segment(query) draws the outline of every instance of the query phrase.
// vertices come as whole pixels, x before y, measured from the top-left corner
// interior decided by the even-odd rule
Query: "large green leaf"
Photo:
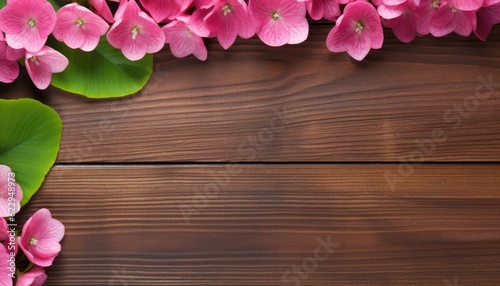
[[[103,36],[98,46],[93,52],[85,52],[78,49],[74,50],[69,48],[63,43],[52,40],[49,45],[65,55],[69,60],[69,65],[64,72],[53,75],[52,85],[69,92],[80,94],[92,98],[98,98],[119,97],[135,93],[142,89],[151,76],[153,69],[153,56],[149,54],[139,61],[131,61],[124,57],[121,51],[112,47]]]
[[[6,165],[10,167],[16,175],[17,182],[23,190],[23,196],[22,205],[26,204],[32,196],[40,187],[46,175],[55,162],[59,149],[62,130],[62,121],[56,112],[49,107],[33,99],[20,99],[18,100],[0,100],[0,164]]]

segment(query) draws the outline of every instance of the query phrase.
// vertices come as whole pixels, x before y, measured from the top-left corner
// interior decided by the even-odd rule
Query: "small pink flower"
[[[113,25],[107,35],[108,42],[114,47],[122,50],[122,53],[130,60],[135,61],[144,57],[146,53],[155,53],[161,50],[165,43],[165,36],[163,32],[156,22],[144,12],[141,11],[135,0],[133,0],[126,3],[126,5],[121,16]]]
[[[15,286],[42,286],[45,282],[47,278],[47,274],[46,276],[45,271],[42,267],[36,266],[35,266],[27,272],[17,277],[17,280]]]
[[[61,72],[65,70],[69,63],[67,58],[59,52],[45,45],[42,49],[35,53],[27,52],[25,58],[25,62],[26,68],[30,77],[35,85],[41,90],[46,89],[49,85],[52,79],[52,74]]]
[[[299,0],[305,2],[308,13],[313,20],[319,20],[323,18],[331,21],[335,21],[341,14],[340,6],[339,0]]]
[[[19,246],[30,261],[38,266],[45,267],[51,266],[54,259],[59,253],[61,249],[60,241],[61,241],[64,235],[65,231],[64,225],[59,221],[52,218],[50,211],[46,209],[40,209],[30,218],[28,220],[23,227],[22,233],[19,242]]]
[[[192,54],[202,61],[205,61],[207,57],[207,50],[204,44],[203,39],[192,30],[191,25],[192,16],[182,16],[179,17],[162,28],[165,34],[166,43],[170,44],[170,50],[174,56],[180,58],[185,57]]]
[[[20,209],[20,203],[22,199],[23,195],[22,189],[18,184],[14,182],[15,178],[12,174],[11,170],[8,166],[0,165],[0,217],[5,217],[12,216],[12,214],[17,213]]]
[[[109,27],[109,25],[101,18],[88,9],[76,3],[72,3],[64,6],[57,11],[57,22],[53,32],[54,37],[58,40],[64,42],[69,47],[73,49],[81,48],[84,51],[93,51],[97,46],[101,36],[105,34]]]
[[[481,8],[477,13],[477,26],[474,32],[478,38],[483,41],[487,41],[486,40],[492,29],[493,25],[500,23],[500,1],[499,3]]]
[[[238,35],[241,37],[246,39],[252,37],[255,33],[255,28],[253,24],[253,19],[250,17],[247,5],[243,0],[214,0],[215,5],[205,18],[205,24],[208,30],[216,35],[219,42],[224,49],[228,49],[234,42]]]
[[[257,36],[266,44],[274,47],[289,44],[297,44],[306,40],[309,32],[309,26],[306,17],[306,7],[304,2],[299,2],[296,0],[249,0],[248,6],[251,14],[255,21]]]
[[[0,30],[5,32],[8,45],[16,49],[24,48],[29,51],[35,52],[41,49],[55,26],[56,20],[56,14],[51,4],[46,0],[9,0],[6,6],[0,12]]]
[[[15,276],[15,264],[12,260],[16,261],[15,260],[15,258],[11,258],[10,251],[9,251],[2,245],[0,245],[0,285],[3,286],[11,286],[13,285],[13,281],[10,275],[14,274]]]
[[[6,83],[10,83],[14,81],[18,77],[19,73],[19,66],[17,61],[9,59],[8,56],[9,47],[8,47],[6,42],[4,41],[2,33],[0,31],[0,82]]]
[[[167,19],[172,20],[183,13],[191,4],[193,0],[139,0],[143,6],[150,14],[155,21],[159,23]]]
[[[445,4],[440,7],[434,14],[431,20],[430,24],[429,29],[432,35],[436,37],[440,37],[448,34],[454,32],[465,37],[469,36],[476,27],[477,22],[476,15],[476,11],[463,11],[458,9],[451,4]]]
[[[349,3],[344,9],[344,14],[339,17],[335,26],[328,35],[326,44],[329,50],[333,52],[342,52],[346,51],[350,56],[359,61],[365,57],[371,49],[381,49],[384,37],[380,17],[372,4],[362,1]]]

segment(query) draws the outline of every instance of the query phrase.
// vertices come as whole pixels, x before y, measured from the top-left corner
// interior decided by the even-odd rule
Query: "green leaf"
[[[49,45],[65,55],[69,60],[69,65],[63,73],[53,74],[52,85],[66,91],[83,95],[92,98],[100,98],[119,97],[129,95],[137,92],[143,88],[151,76],[153,69],[153,56],[149,54],[139,61],[130,61],[124,56],[121,51],[111,46],[107,41],[105,37],[102,37],[98,46],[93,52],[87,52],[68,48],[65,44],[52,39]]]
[[[40,187],[46,175],[55,162],[59,149],[62,131],[62,121],[56,112],[51,108],[33,99],[21,99],[17,100],[0,100],[0,164],[9,166],[16,175],[16,180],[23,190],[23,198],[21,205],[26,204],[32,196]]]

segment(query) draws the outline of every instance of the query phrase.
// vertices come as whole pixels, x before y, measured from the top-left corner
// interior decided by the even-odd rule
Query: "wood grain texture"
[[[384,177],[385,172],[397,172],[398,165],[275,165],[140,166],[105,166],[79,167],[59,166],[53,170],[42,188],[17,218],[20,223],[39,208],[46,207],[66,225],[66,235],[63,241],[63,251],[48,271],[49,279],[46,285],[295,285],[283,280],[283,274],[297,266],[303,271],[302,262],[312,269],[299,285],[497,285],[500,280],[500,192],[500,167],[496,165],[425,165],[416,167],[413,174],[391,191]],[[328,241],[336,244],[331,253],[319,252],[325,259],[314,264],[311,260],[321,240]],[[184,218],[181,206],[193,209],[187,222]],[[203,197],[204,188],[214,185],[217,189],[206,188],[213,194]]]
[[[444,132],[446,140],[440,142],[423,159],[427,161],[500,161],[500,29],[496,26],[487,44],[472,37],[419,38],[410,44],[401,44],[388,31],[382,50],[373,51],[363,62],[353,62],[342,54],[332,54],[327,50],[324,42],[331,27],[327,25],[312,26],[309,39],[303,44],[278,48],[267,47],[256,39],[240,40],[228,51],[223,51],[212,39],[207,42],[210,53],[208,62],[200,62],[193,58],[176,59],[166,50],[156,55],[155,73],[146,88],[137,95],[121,100],[89,100],[51,88],[44,92],[35,92],[25,77],[12,86],[0,86],[0,94],[10,97],[33,96],[53,106],[62,116],[65,126],[59,162],[71,163],[90,162],[213,162],[238,161],[287,162],[396,162],[407,159],[418,147],[416,141],[432,140],[432,131]],[[480,78],[493,79],[488,87],[495,90],[486,98],[477,100],[476,91],[479,87],[482,95],[487,95]],[[286,122],[276,121],[280,130],[268,131],[276,112],[287,111]]]

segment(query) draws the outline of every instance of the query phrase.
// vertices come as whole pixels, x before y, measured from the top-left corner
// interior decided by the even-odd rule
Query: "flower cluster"
[[[484,42],[495,24],[500,23],[500,0],[264,0],[138,0],[115,0],[107,2],[103,0],[89,0],[89,8],[76,3],[65,5],[56,12],[48,0],[10,0],[0,12],[0,50],[0,81],[8,83],[13,81],[20,71],[16,61],[24,57],[28,73],[37,87],[43,89],[49,85],[52,73],[63,72],[69,61],[59,52],[45,45],[50,34],[71,48],[90,52],[97,47],[100,38],[104,35],[110,44],[121,51],[131,61],[140,60],[146,53],[156,53],[168,44],[173,55],[177,57],[192,55],[203,61],[208,57],[203,38],[215,38],[224,49],[229,49],[238,37],[249,38],[255,35],[270,47],[301,43],[308,37],[309,29],[308,15],[313,20],[326,19],[336,23],[326,39],[327,48],[333,52],[346,52],[357,60],[362,60],[371,49],[380,49],[383,43],[383,27],[391,28],[398,39],[406,43],[410,42],[418,35],[432,34],[438,38],[453,32],[466,37],[473,32]],[[111,9],[108,2],[118,2]]]
[[[65,228],[61,222],[52,218],[50,211],[46,209],[39,209],[24,225],[20,234],[13,223],[9,224],[5,219],[0,218],[0,285],[10,286],[14,285],[14,280],[16,286],[36,286],[43,285],[47,277],[44,268],[52,265],[54,259],[59,253],[61,249],[60,242],[64,236]],[[22,191],[19,185],[8,179],[12,173],[10,168],[0,164],[0,210],[3,217],[11,216],[9,222],[12,222],[12,215],[18,212],[20,208],[20,201],[22,198]]]

